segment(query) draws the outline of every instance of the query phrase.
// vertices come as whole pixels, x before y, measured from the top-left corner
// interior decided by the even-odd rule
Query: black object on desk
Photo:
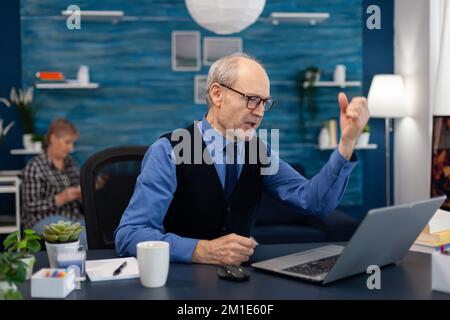
[[[250,275],[248,271],[243,267],[239,265],[225,265],[223,266],[219,266],[217,270],[217,273],[220,278],[228,280],[237,281],[245,281],[249,279]]]
[[[115,276],[119,275],[126,266],[127,265],[127,261],[123,262],[115,271],[114,269],[113,276]]]

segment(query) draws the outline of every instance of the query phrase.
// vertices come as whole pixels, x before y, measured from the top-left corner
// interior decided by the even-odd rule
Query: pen
[[[126,267],[127,263],[127,261],[123,262],[115,271],[114,269],[113,276],[119,275],[124,268]]]

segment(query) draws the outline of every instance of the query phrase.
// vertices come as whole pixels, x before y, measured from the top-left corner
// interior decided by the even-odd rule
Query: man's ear
[[[213,83],[210,88],[209,92],[213,105],[219,106],[220,107],[223,100],[223,90],[222,90],[220,85],[216,83]]]

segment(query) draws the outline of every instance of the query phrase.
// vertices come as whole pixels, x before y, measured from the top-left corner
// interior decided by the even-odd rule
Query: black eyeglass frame
[[[248,95],[224,84],[218,83],[219,85],[224,87],[241,95],[247,99],[247,108],[251,110],[252,110],[256,109],[263,101],[264,111],[265,112],[266,112],[270,110],[273,106],[275,104],[275,100],[274,100],[270,97],[266,99],[261,98],[260,96],[254,95]],[[250,99],[254,99],[257,98],[260,100],[255,104],[255,107],[249,107],[249,105]],[[269,107],[266,107],[267,103],[269,103]]]

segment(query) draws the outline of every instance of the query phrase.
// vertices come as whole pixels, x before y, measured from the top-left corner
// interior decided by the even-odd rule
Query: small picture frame
[[[194,103],[196,104],[200,104],[205,105],[206,103],[205,94],[206,96],[206,87],[207,75],[196,75],[194,78]]]
[[[200,48],[200,31],[172,31],[172,71],[198,71],[201,69]]]
[[[217,60],[224,56],[237,52],[243,52],[243,45],[242,38],[238,37],[203,37],[203,64],[207,66],[213,64]]]

